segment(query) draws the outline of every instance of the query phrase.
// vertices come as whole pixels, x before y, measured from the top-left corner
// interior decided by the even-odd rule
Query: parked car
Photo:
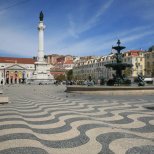
[[[153,84],[153,78],[144,78],[144,82],[147,84]]]

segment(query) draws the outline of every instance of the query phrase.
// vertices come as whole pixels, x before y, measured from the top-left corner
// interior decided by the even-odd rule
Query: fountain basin
[[[106,95],[143,95],[145,94],[154,95],[154,86],[147,86],[143,87],[133,86],[109,86],[111,87],[105,86],[90,86],[92,87],[88,86],[89,87],[85,86],[79,86],[75,85],[77,86],[67,86],[66,88],[66,92],[74,93],[87,94],[92,94],[99,95],[97,94]]]

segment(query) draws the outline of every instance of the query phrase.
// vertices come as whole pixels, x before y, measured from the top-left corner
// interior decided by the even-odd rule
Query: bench
[[[0,104],[5,104],[9,103],[9,98],[4,96],[0,96]]]

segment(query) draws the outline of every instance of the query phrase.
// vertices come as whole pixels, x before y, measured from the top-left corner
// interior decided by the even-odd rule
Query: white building
[[[112,78],[112,74],[115,72],[111,69],[107,68],[104,66],[105,64],[113,62],[115,60],[113,59],[114,55],[112,53],[111,55],[99,57],[97,57],[90,59],[86,60],[88,59],[83,59],[83,58],[79,60],[75,63],[75,65],[73,69],[73,74],[75,79],[80,80],[87,80],[90,75],[94,81],[97,82],[98,82],[98,80],[102,78],[107,79]]]
[[[35,69],[34,64],[35,60],[31,58],[20,58],[4,57],[0,57],[0,83],[3,84],[13,84],[26,82],[28,78],[29,79],[32,75],[32,74]]]

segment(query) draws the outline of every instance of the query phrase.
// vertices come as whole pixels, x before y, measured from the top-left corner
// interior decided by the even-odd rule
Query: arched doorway
[[[6,74],[6,84],[9,84],[9,71],[7,71]]]
[[[26,73],[24,70],[22,73],[22,83],[25,83]]]
[[[11,78],[10,81],[11,84],[13,84],[13,76],[9,77]]]
[[[22,81],[22,72],[20,70],[18,73],[19,81],[19,85]]]
[[[10,83],[13,84],[14,82],[14,72],[12,70],[10,73]]]
[[[17,84],[18,80],[17,82],[18,78],[18,71],[15,71],[15,84]]]

